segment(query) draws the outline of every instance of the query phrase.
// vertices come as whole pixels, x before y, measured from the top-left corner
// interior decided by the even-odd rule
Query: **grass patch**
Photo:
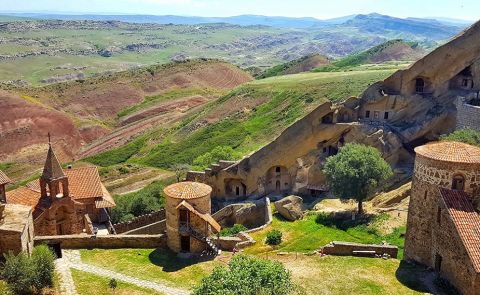
[[[252,237],[258,242],[244,251],[253,254],[259,254],[272,251],[281,252],[301,252],[306,253],[316,250],[332,241],[341,241],[371,244],[380,244],[383,240],[399,247],[399,259],[403,258],[403,247],[404,239],[400,236],[405,232],[405,227],[396,228],[390,235],[381,235],[377,229],[375,222],[367,224],[360,224],[350,227],[342,229],[337,227],[333,224],[329,224],[325,225],[317,222],[317,214],[308,214],[304,219],[294,222],[290,222],[285,220],[275,213],[272,224],[263,230],[252,234]],[[267,233],[273,229],[281,231],[283,235],[282,242],[279,246],[272,247],[265,244]]]
[[[407,295],[414,294],[425,294],[420,290],[411,288],[400,281],[398,277],[398,272],[403,267],[400,261],[392,259],[388,260],[367,258],[349,257],[337,257],[333,256],[321,257],[317,255],[313,256],[298,256],[290,255],[286,257],[278,257],[272,258],[282,262],[292,271],[293,281],[303,288],[306,294],[360,294],[364,295],[391,294]],[[417,283],[421,284],[418,276]],[[414,271],[413,267],[410,271]]]
[[[75,283],[76,289],[79,295],[91,295],[104,294],[127,295],[140,295],[161,294],[158,292],[153,290],[142,288],[132,284],[125,283],[121,281],[117,281],[118,285],[114,292],[109,288],[109,284],[110,278],[102,277],[75,269],[71,269],[73,279]]]
[[[203,262],[195,260],[187,260],[177,258],[176,254],[168,250],[160,249],[156,250],[152,249],[132,249],[104,250],[96,249],[94,250],[81,250],[82,260],[87,263],[93,264],[101,267],[132,276],[143,279],[166,284],[170,286],[190,289],[201,281],[201,279],[209,274],[215,266],[223,264],[217,261],[207,261]]]
[[[159,103],[179,98],[192,96],[197,95],[211,96],[214,95],[220,95],[220,90],[205,88],[206,89],[190,88],[183,88],[181,89],[174,89],[170,91],[158,95],[150,96],[146,96],[143,101],[139,103],[129,107],[119,112],[117,115],[119,118],[127,116],[148,108],[153,106]]]
[[[105,167],[114,165],[126,162],[129,159],[134,155],[140,151],[143,146],[145,141],[143,138],[139,138],[121,147],[104,152],[84,159],[84,160],[96,165]]]

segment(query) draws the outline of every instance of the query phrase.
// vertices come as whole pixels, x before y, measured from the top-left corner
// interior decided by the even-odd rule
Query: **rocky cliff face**
[[[396,72],[390,77],[369,87],[359,98],[350,98],[339,104],[325,103],[309,114],[289,127],[276,140],[242,160],[227,167],[215,165],[203,172],[190,172],[188,178],[204,181],[214,187],[214,197],[232,199],[254,196],[289,193],[314,194],[319,191],[328,190],[322,170],[326,158],[336,153],[345,143],[352,142],[375,146],[395,169],[397,178],[410,176],[413,160],[413,148],[426,142],[437,139],[439,135],[454,130],[456,123],[456,113],[455,102],[459,97],[468,96],[480,89],[480,23],[477,23],[448,43],[434,51],[405,70]],[[245,189],[235,190],[236,185]]]

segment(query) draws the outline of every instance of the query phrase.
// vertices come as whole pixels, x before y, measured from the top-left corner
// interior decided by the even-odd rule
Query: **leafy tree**
[[[466,128],[468,129],[461,129],[454,131],[454,132],[447,135],[443,135],[439,138],[444,141],[456,141],[466,143],[471,145],[480,146],[480,131],[474,130],[475,129],[470,129]]]
[[[163,181],[156,181],[139,191],[115,197],[116,207],[112,209],[111,215],[112,223],[115,223],[128,221],[138,216],[157,211],[163,208],[165,200],[163,194],[163,189],[165,185],[174,180],[172,179],[165,182]]]
[[[191,170],[191,166],[187,164],[174,164],[171,166],[171,170],[173,170],[175,174],[177,182],[179,182],[185,179],[187,172]]]
[[[240,157],[240,153],[236,152],[232,147],[228,146],[217,146],[212,150],[196,158],[193,163],[196,169],[201,170],[208,168],[212,164],[217,162],[220,160],[235,160]]]
[[[266,244],[271,245],[271,246],[278,245],[282,242],[282,238],[283,234],[278,230],[274,230],[276,229],[269,231],[266,236]]]
[[[209,276],[205,277],[199,285],[194,290],[194,295],[217,295],[230,294],[253,295],[261,294],[264,295],[285,295],[292,294],[295,288],[291,278],[291,274],[280,262],[260,259],[252,256],[237,255],[232,258],[229,264],[228,268],[222,266],[214,268],[213,272]]]
[[[328,157],[324,169],[328,181],[333,192],[343,200],[354,199],[358,202],[358,214],[363,213],[363,201],[373,194],[380,183],[393,175],[392,169],[385,161],[377,149],[367,146],[359,144],[348,144],[341,148],[337,155]]]

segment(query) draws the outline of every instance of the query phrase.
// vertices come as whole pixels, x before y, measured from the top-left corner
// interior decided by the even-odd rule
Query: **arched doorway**
[[[71,228],[70,220],[68,210],[65,206],[62,206],[57,209],[55,213],[56,235],[63,235],[70,234],[71,232],[70,228]]]
[[[452,181],[452,189],[455,190],[463,191],[465,186],[465,178],[462,176],[464,175],[456,174],[458,175],[454,175]]]
[[[281,192],[281,184],[280,180],[278,180],[276,181],[275,190],[277,193]]]
[[[290,191],[292,186],[290,173],[289,173],[287,168],[283,166],[273,166],[267,171],[265,179],[266,179],[266,194],[275,193],[281,193]]]

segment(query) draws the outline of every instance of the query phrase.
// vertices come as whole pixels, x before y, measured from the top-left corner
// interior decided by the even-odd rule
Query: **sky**
[[[0,12],[57,12],[80,13],[129,14],[175,15],[194,16],[231,16],[245,14],[250,14],[274,16],[305,17],[313,17],[321,19],[325,19],[354,14],[365,14],[375,12],[397,17],[441,17],[471,20],[480,20],[480,0],[333,0],[0,0]]]

